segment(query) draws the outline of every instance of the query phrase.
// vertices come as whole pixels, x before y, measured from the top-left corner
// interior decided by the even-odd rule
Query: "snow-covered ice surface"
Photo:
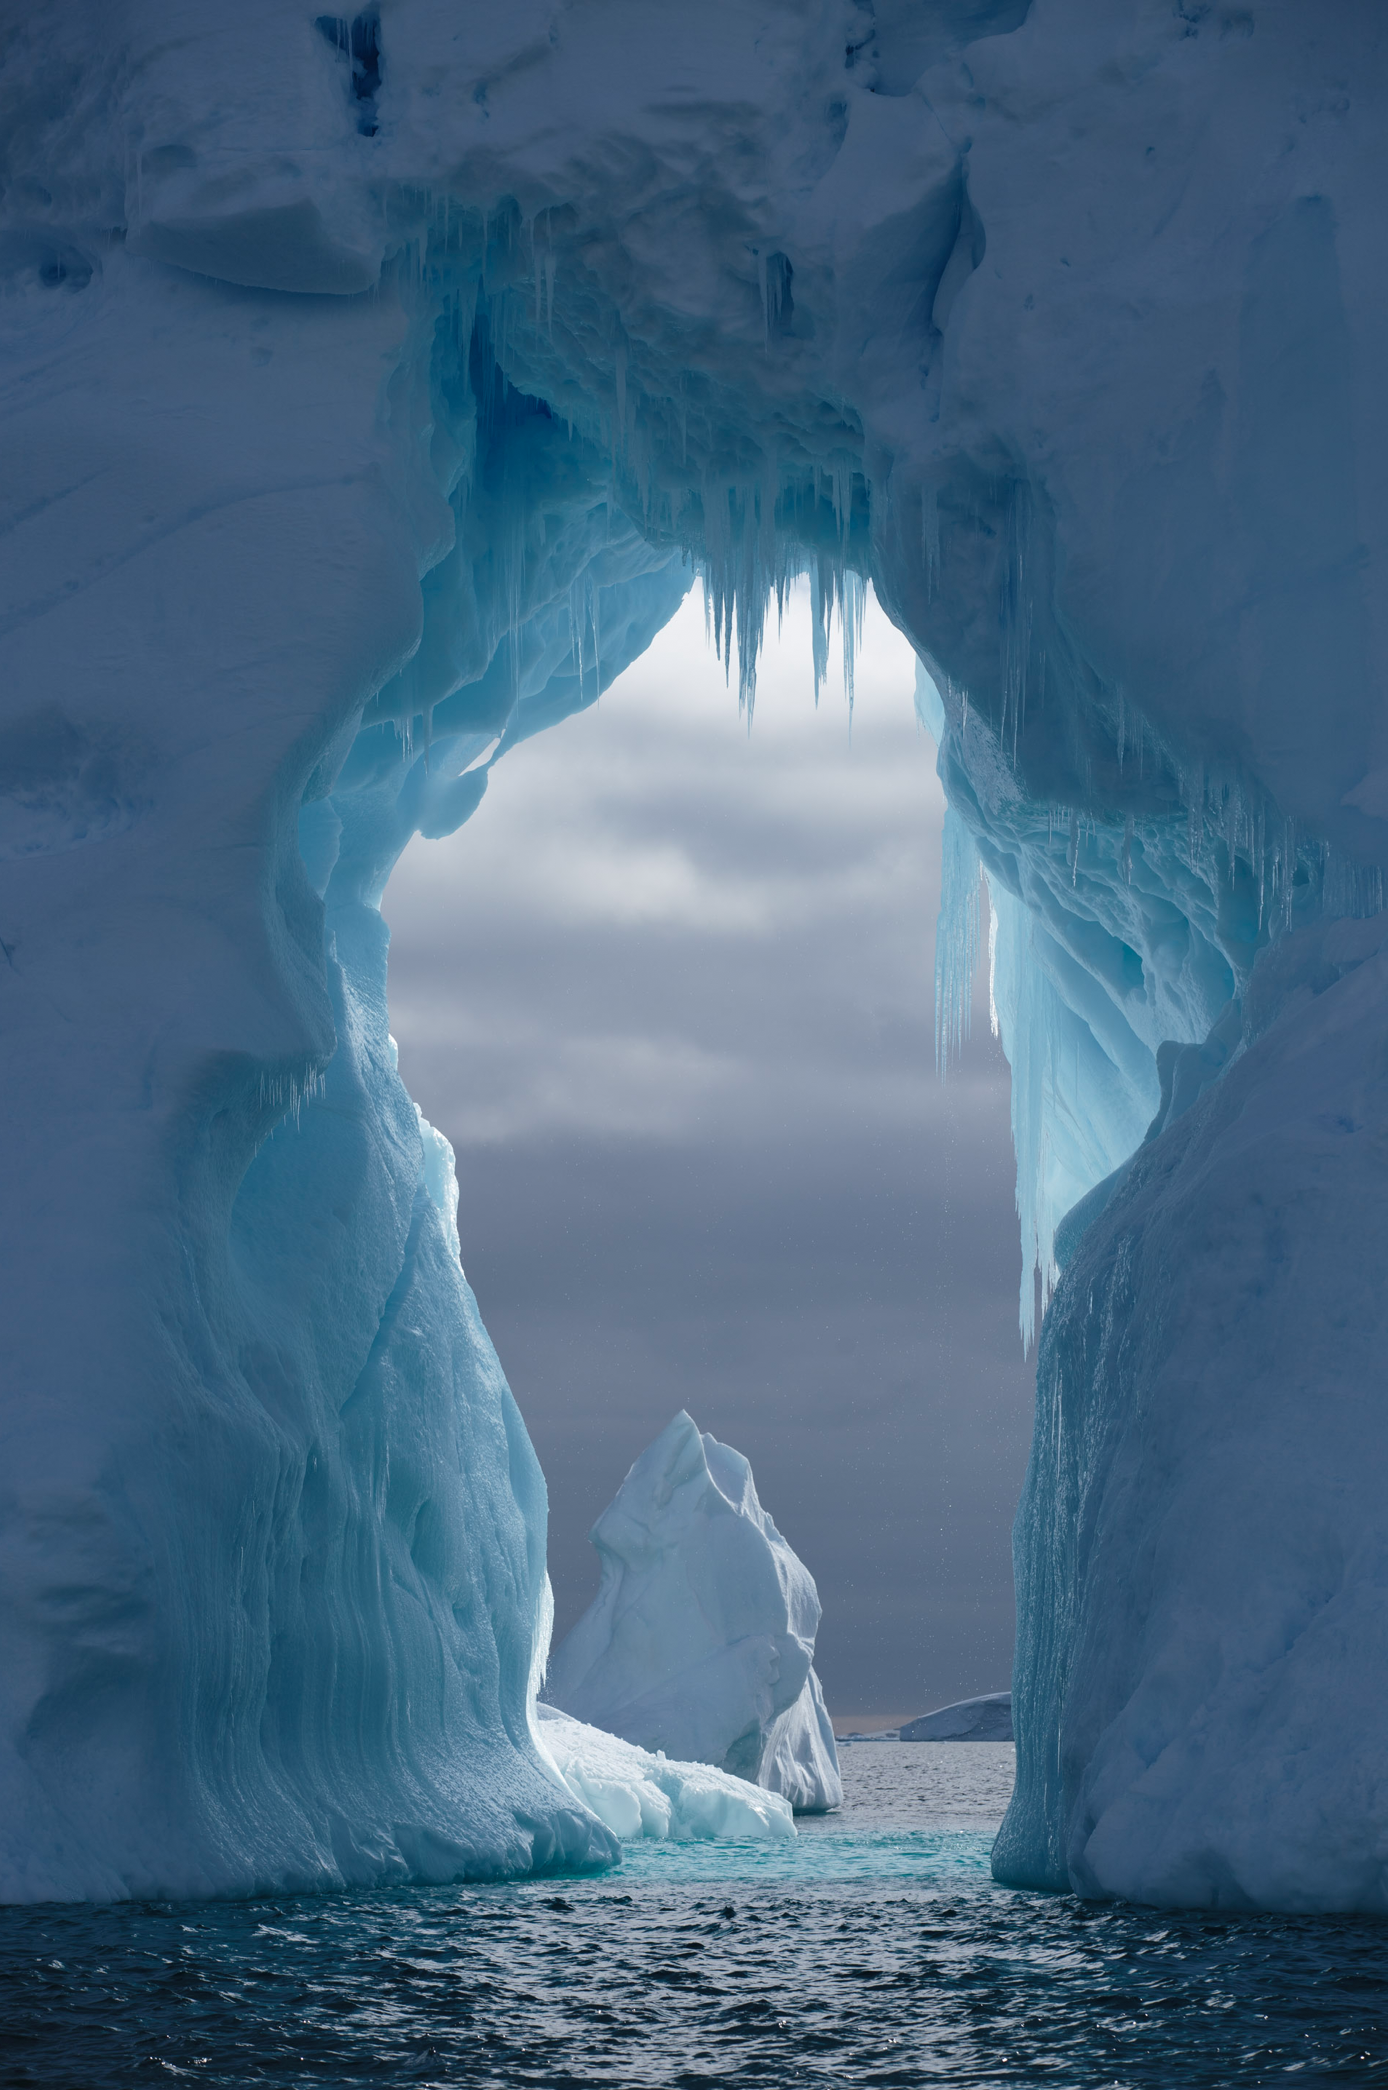
[[[812,1662],[821,1609],[813,1579],[761,1506],[748,1460],[698,1427],[682,1410],[637,1460],[590,1535],[603,1564],[599,1594],[550,1658],[545,1689],[550,1700],[577,1718],[652,1750],[717,1766],[787,1798],[797,1810],[819,1811],[839,1805],[842,1795],[832,1729]]]
[[[492,760],[594,695],[670,615],[698,561],[748,697],[768,591],[800,569],[850,630],[864,575],[917,647],[951,806],[940,980],[947,1057],[970,953],[987,942],[996,1022],[1013,1066],[1025,1323],[1059,1274],[1042,1343],[1036,1454],[1019,1524],[1018,1790],[994,1860],[1005,1877],[1171,1902],[1388,1907],[1388,1745],[1377,1709],[1388,1605],[1381,1535],[1384,1149],[1382,870],[1388,850],[1388,542],[1385,29],[1376,5],[1072,0],[753,0],[469,10],[410,0],[339,23],[266,0],[212,12],[182,0],[71,1],[7,15],[1,107],[0,1020],[5,1036],[0,1891],[11,1898],[189,1894],[601,1863],[614,1840],[554,1784],[526,1712],[543,1607],[545,1486],[455,1256],[449,1159],[402,1091],[389,1046],[379,892],[411,834],[443,835],[478,807]]]
[[[988,1694],[946,1705],[905,1724],[898,1730],[898,1738],[905,1742],[941,1742],[950,1741],[1013,1742],[1011,1693]]]
[[[655,1837],[682,1840],[782,1840],[795,1834],[793,1808],[783,1797],[707,1764],[669,1759],[664,1753],[647,1751],[540,1702],[536,1710],[540,1743],[576,1798],[594,1812],[622,1843]]]

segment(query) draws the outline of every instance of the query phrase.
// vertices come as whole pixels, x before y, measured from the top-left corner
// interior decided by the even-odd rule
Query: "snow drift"
[[[784,1796],[800,1811],[823,1811],[841,1805],[842,1790],[832,1729],[812,1662],[820,1607],[813,1579],[762,1508],[747,1459],[705,1432],[682,1410],[635,1463],[590,1535],[603,1565],[598,1596],[550,1658],[545,1691],[555,1707],[650,1750],[709,1763]]]
[[[995,1860],[1005,1877],[1157,1899],[1322,1907],[1388,1907],[1385,1742],[1368,1702],[1388,1615],[1371,1477],[1383,1462],[1378,908],[1388,839],[1388,460],[1385,456],[1384,34],[1371,5],[951,0],[472,11],[412,0],[338,19],[253,0],[231,15],[164,0],[8,12],[1,106],[0,1020],[5,1032],[0,1891],[11,1897],[194,1893],[602,1861],[612,1833],[555,1785],[526,1711],[543,1594],[544,1484],[456,1260],[449,1159],[400,1088],[389,1047],[379,892],[411,833],[442,834],[477,809],[491,762],[595,693],[658,629],[699,565],[749,699],[766,602],[794,571],[811,573],[822,661],[835,608],[848,636],[864,576],[917,644],[952,811],[941,954],[942,1054],[957,1032],[970,956],[988,942],[996,1021],[1013,1066],[1025,1320],[1059,1278],[1042,1343],[1036,1452],[1019,1526],[1018,1794]]]

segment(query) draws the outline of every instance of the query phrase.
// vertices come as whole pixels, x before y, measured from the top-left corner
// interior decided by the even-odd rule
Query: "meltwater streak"
[[[234,1903],[14,1908],[0,1911],[0,2074],[7,2085],[112,2090],[166,2079],[212,2085],[571,2085],[653,2090],[689,2085],[1063,2085],[1069,2090],[1274,2083],[1290,2073],[1360,2084],[1388,2074],[1388,1929],[1372,1919],[1220,1918],[1099,1905],[1002,1889],[988,1877],[987,1852],[1011,1782],[1012,1750],[1005,1744],[858,1744],[844,1751],[845,1808],[806,1824],[790,1846],[652,1843],[626,1849],[621,1871],[591,1878]]]

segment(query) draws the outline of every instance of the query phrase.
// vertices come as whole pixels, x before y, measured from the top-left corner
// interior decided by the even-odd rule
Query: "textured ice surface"
[[[542,1702],[536,1707],[538,1739],[576,1799],[589,1808],[623,1842],[652,1838],[777,1841],[796,1835],[791,1803],[777,1794],[705,1763],[681,1761],[642,1748],[571,1717]]]
[[[548,1699],[577,1717],[649,1749],[712,1764],[786,1797],[797,1810],[819,1811],[839,1805],[842,1795],[833,1735],[812,1661],[820,1608],[813,1580],[761,1506],[747,1459],[704,1432],[682,1410],[633,1466],[591,1535],[603,1566],[598,1596],[550,1659],[546,1687]]]
[[[491,761],[595,694],[671,612],[698,561],[748,697],[768,597],[797,569],[850,629],[864,575],[929,667],[952,825],[942,985],[989,942],[997,1023],[1013,1066],[1025,1321],[1065,1263],[1042,1347],[1038,1438],[1019,1530],[1018,1794],[998,1849],[1007,1876],[1166,1900],[1388,1906],[1388,1747],[1372,1696],[1388,1624],[1377,1479],[1384,1463],[1382,964],[1371,925],[1388,850],[1388,445],[1384,35],[1378,8],[925,0],[470,10],[407,0],[339,27],[264,0],[210,12],[181,0],[75,1],[8,19],[0,103],[0,526],[0,973],[4,1443],[0,1443],[0,1893],[22,1897],[216,1892],[595,1862],[613,1839],[553,1783],[526,1714],[543,1604],[544,1484],[454,1254],[448,1160],[398,1083],[388,1042],[380,894],[399,849],[476,811]]]
[[[1256,967],[1227,1067],[1141,1150],[1078,1244],[1042,1332],[1036,1439],[1018,1523],[1017,1791],[994,1856],[1003,1878],[1159,1902],[1244,1907],[1383,1909],[1387,1900],[1376,1790],[1385,1765],[1378,1688],[1388,1651],[1388,1550],[1379,1503],[1383,1306],[1371,1279],[1387,1248],[1380,1184],[1388,1079],[1381,1040],[1388,957],[1383,919],[1295,931]],[[1333,1723],[1322,1712],[1332,1689],[1343,1707]]]
[[[989,1742],[1012,1742],[1011,1693],[987,1694],[948,1705],[902,1725],[898,1738],[905,1742],[984,1741]]]

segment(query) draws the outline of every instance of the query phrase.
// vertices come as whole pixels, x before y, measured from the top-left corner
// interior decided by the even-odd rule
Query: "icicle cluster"
[[[944,830],[940,916],[936,943],[936,1054],[942,1074],[963,1045],[980,949],[979,861],[989,892],[989,1013],[1012,1070],[1012,1119],[1023,1257],[1019,1320],[1027,1347],[1059,1275],[1054,1246],[1057,1225],[1075,1203],[1126,1161],[1144,1135],[1158,1096],[1155,1050],[1164,1040],[1198,1043],[1244,986],[1259,951],[1299,923],[1379,912],[1384,904],[1383,879],[1308,836],[1243,779],[1174,758],[1118,689],[1110,705],[1118,772],[1162,787],[1154,801],[1172,810],[1099,816],[1086,807],[1028,803],[1021,790],[975,789],[975,782],[1010,770],[1025,703],[1026,679],[1019,662],[1032,635],[1031,611],[1011,587],[1026,564],[1016,547],[1007,564],[1013,614],[1001,632],[1002,729],[989,729],[957,689],[919,702],[923,719],[942,741],[941,770],[951,799]]]
[[[992,544],[999,654],[991,715],[971,717],[967,691],[948,691],[947,817],[936,955],[936,1060],[943,1074],[968,1036],[973,981],[982,948],[980,863],[988,879],[991,1015],[1013,1068],[1013,1123],[1024,1252],[1021,1317],[1026,1338],[1056,1278],[1053,1237],[1062,1213],[1134,1149],[1154,1102],[1156,1045],[1202,1037],[1267,940],[1314,912],[1367,913],[1383,906],[1381,883],[1303,836],[1242,779],[1178,761],[1120,687],[1105,691],[1051,613],[1050,535],[1033,489],[1003,477],[922,486],[920,521],[926,600],[935,598],[961,533]],[[431,334],[430,376],[435,432],[450,426],[458,463],[446,489],[505,616],[440,693],[406,674],[388,695],[404,761],[433,746],[438,699],[482,676],[505,679],[505,712],[489,760],[521,733],[527,692],[545,687],[563,648],[577,704],[593,701],[622,660],[620,605],[592,541],[680,551],[703,580],[710,638],[750,717],[768,614],[801,575],[810,576],[816,701],[838,621],[849,702],[872,547],[872,496],[858,430],[826,409],[814,427],[771,412],[751,417],[692,346],[687,363],[669,332],[643,339],[637,307],[618,320],[596,289],[561,211],[500,207],[487,218],[416,196],[396,206],[414,214],[397,265]],[[755,251],[748,288],[771,384],[796,327],[791,264],[775,250]],[[1028,733],[1044,709],[1048,733],[1073,730],[1072,759],[1085,793],[1076,805],[1029,805],[1021,783]],[[566,505],[578,485],[589,489],[583,530],[573,534]],[[552,503],[535,499],[539,456],[558,491]],[[984,770],[1014,779],[1005,789],[974,790]],[[1099,819],[1089,808],[1114,796],[1130,809]],[[1094,763],[1107,763],[1118,792],[1095,785]]]
[[[943,826],[941,887],[935,950],[935,1046],[937,1070],[943,1078],[970,1033],[972,991],[979,953],[981,869],[978,851],[967,824],[955,807],[947,807]]]
[[[395,266],[431,337],[431,385],[436,405],[472,415],[477,455],[473,478],[488,479],[487,457],[502,451],[507,426],[527,416],[551,422],[572,456],[569,471],[597,484],[614,535],[632,527],[650,544],[684,552],[703,581],[711,641],[731,680],[734,657],[740,704],[751,714],[768,612],[774,599],[779,622],[791,584],[807,574],[811,582],[815,694],[817,702],[837,621],[850,706],[871,555],[871,502],[857,428],[825,418],[813,437],[789,420],[753,421],[702,368],[661,361],[602,305],[577,253],[566,247],[566,213],[551,207],[526,216],[512,203],[483,216],[437,196],[396,197],[392,208],[406,223]],[[518,664],[519,626],[534,607],[537,565],[554,559],[554,546],[537,526],[532,486],[511,488],[493,471],[488,487],[488,558],[504,569],[502,593],[510,611],[505,643]],[[604,685],[600,598],[591,576],[574,572],[562,591],[574,669],[586,701]],[[756,255],[756,287],[767,354],[774,355],[793,324],[792,270],[785,255],[774,250]],[[423,714],[398,724],[405,754],[431,730]],[[476,493],[461,467],[450,495],[460,511]]]

